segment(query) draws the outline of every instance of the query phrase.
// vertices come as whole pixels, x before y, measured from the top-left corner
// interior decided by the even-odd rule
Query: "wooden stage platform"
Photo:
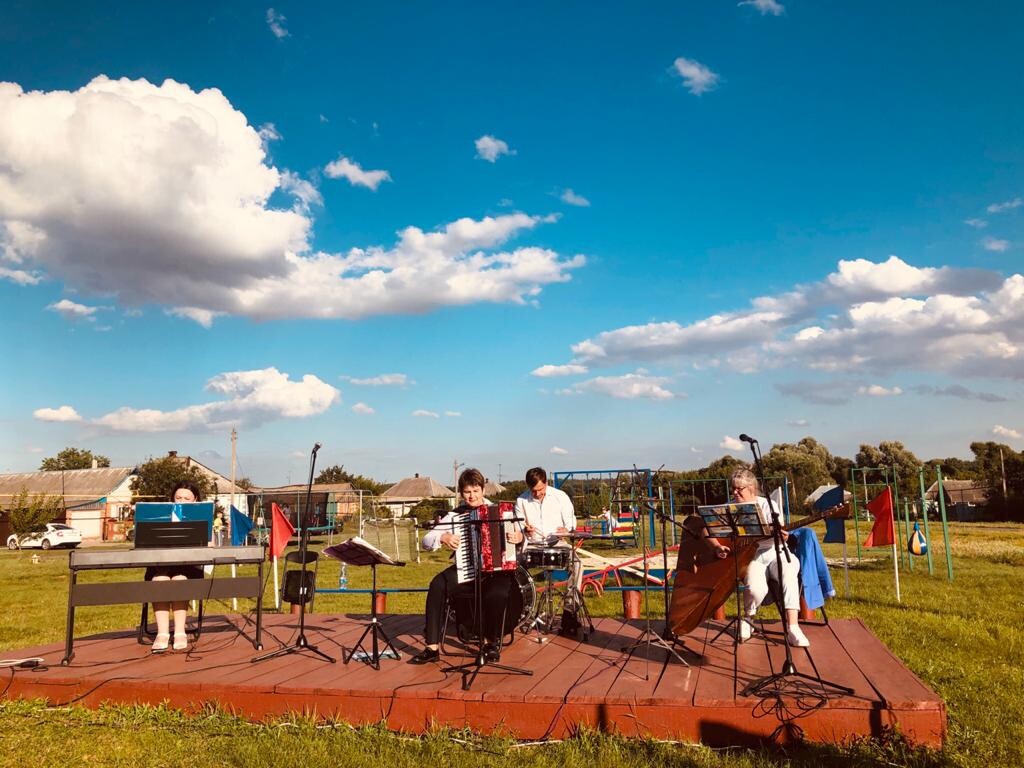
[[[385,722],[392,729],[418,733],[439,725],[510,734],[523,739],[561,738],[582,727],[635,736],[685,740],[719,746],[804,740],[838,743],[896,726],[912,742],[941,747],[946,733],[945,703],[916,677],[858,620],[833,620],[828,626],[804,625],[813,647],[793,650],[797,671],[814,673],[855,690],[852,696],[823,696],[811,685],[761,699],[739,694],[749,682],[779,669],[784,657],[779,622],[767,623],[768,634],[740,646],[736,656],[728,634],[711,643],[717,624],[709,623],[687,637],[691,667],[686,667],[656,647],[626,655],[621,650],[642,632],[643,623],[598,618],[595,633],[585,642],[553,636],[543,644],[521,634],[502,654],[502,663],[533,670],[533,676],[516,676],[483,670],[469,691],[463,691],[459,674],[442,674],[439,665],[412,666],[404,662],[421,648],[422,616],[390,615],[382,620],[404,658],[384,661],[379,672],[358,661],[341,665],[342,648],[356,641],[366,616],[307,615],[307,640],[340,660],[333,665],[304,652],[253,664],[254,646],[238,632],[243,616],[207,616],[201,640],[189,651],[152,655],[130,629],[76,640],[76,656],[69,667],[60,666],[63,644],[4,652],[7,657],[43,656],[47,668],[14,671],[0,688],[5,697],[42,697],[54,704],[161,703],[191,710],[211,701],[252,720],[296,711],[358,724]],[[298,616],[267,615],[263,642],[269,651],[291,640]],[[461,647],[449,643],[449,660],[457,664]]]

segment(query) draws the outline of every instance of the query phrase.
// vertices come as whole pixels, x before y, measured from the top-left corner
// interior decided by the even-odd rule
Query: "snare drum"
[[[570,563],[572,550],[567,547],[527,547],[520,556],[520,563],[526,568],[539,568],[555,570],[564,570],[568,568]]]

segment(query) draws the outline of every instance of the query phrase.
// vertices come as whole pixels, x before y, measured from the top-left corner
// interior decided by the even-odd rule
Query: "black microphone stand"
[[[299,593],[300,611],[299,630],[294,640],[291,644],[266,654],[250,659],[254,663],[306,650],[334,664],[336,659],[319,650],[316,646],[309,643],[305,634],[305,628],[307,580],[307,561],[309,534],[306,522],[311,502],[311,491],[317,454],[321,446],[319,442],[314,444],[311,454],[309,474],[305,504],[304,508],[300,508],[297,521],[300,535],[299,542],[299,551],[301,562],[301,572]]]
[[[807,693],[807,686],[803,681],[810,681],[821,687],[821,694],[836,693],[846,695],[853,695],[853,688],[824,680],[818,675],[812,675],[797,671],[793,659],[792,650],[789,643],[789,626],[788,613],[781,595],[783,582],[782,561],[783,556],[789,562],[791,556],[783,541],[779,513],[767,491],[760,449],[758,441],[746,435],[741,435],[741,439],[749,444],[754,461],[756,474],[761,488],[765,490],[771,518],[772,537],[776,559],[776,574],[779,605],[782,620],[785,660],[780,671],[753,681],[743,690],[742,695],[767,697],[780,696],[786,692],[787,683],[793,686],[792,694]]]

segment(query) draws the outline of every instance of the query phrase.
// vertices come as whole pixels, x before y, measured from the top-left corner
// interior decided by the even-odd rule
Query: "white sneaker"
[[[787,639],[790,646],[799,647],[809,647],[810,643],[806,636],[798,625],[793,625],[789,627]]]
[[[746,618],[740,618],[738,621],[738,638],[741,643],[749,640],[752,635],[752,623]]]

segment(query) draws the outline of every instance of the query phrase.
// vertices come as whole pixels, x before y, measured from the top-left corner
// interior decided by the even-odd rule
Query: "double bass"
[[[736,585],[736,574],[743,578],[761,542],[771,537],[747,537],[739,541],[733,541],[727,556],[723,558],[716,556],[713,545],[701,534],[705,523],[699,516],[693,515],[684,520],[685,538],[680,544],[668,621],[669,627],[676,636],[682,636],[694,630],[726,602]],[[793,531],[824,519],[845,519],[849,517],[849,506],[844,504],[822,512],[813,514],[785,528]]]

